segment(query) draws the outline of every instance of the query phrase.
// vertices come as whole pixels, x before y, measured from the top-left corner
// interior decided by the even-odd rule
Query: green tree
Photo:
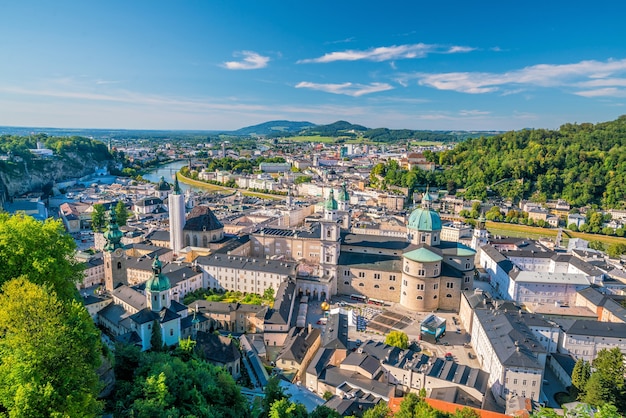
[[[401,331],[392,331],[387,334],[385,340],[385,344],[397,347],[403,349],[408,349],[408,338],[407,334]]]
[[[607,250],[607,254],[612,258],[618,258],[622,255],[626,253],[626,244],[620,243],[613,243],[615,244],[610,244]]]
[[[411,393],[406,394],[400,404],[400,409],[394,416],[394,418],[416,418],[415,412],[416,406],[422,401],[415,393],[409,392]]]
[[[600,251],[604,251],[605,250],[604,245],[605,244],[600,241],[596,240],[589,242],[589,248]]]
[[[117,223],[120,226],[125,226],[129,217],[129,213],[125,205],[122,201],[118,201],[118,202],[115,207],[115,211],[116,215]]]
[[[329,391],[325,391],[322,397],[323,397],[323,399],[327,401],[333,397],[334,395],[333,393]]]
[[[0,410],[6,410],[11,417],[50,416],[96,416],[102,407],[97,400],[99,381],[96,372],[101,358],[100,335],[86,309],[76,300],[64,301],[57,297],[56,292],[49,286],[42,287],[23,278],[18,278],[5,283],[0,294],[0,378]]]
[[[94,204],[91,218],[92,224],[92,228],[94,232],[100,232],[105,227],[106,221],[106,216],[105,212],[106,212],[104,205],[100,204]]]
[[[56,294],[58,298],[65,301],[78,298],[78,293],[75,284],[84,278],[82,265],[75,261],[74,254],[76,247],[75,243],[71,236],[66,233],[61,221],[49,219],[43,222],[38,221],[27,215],[21,214],[11,215],[4,213],[0,213],[0,285],[14,278],[23,277],[32,282],[41,285],[48,285]]]
[[[343,416],[342,415],[338,413],[338,412],[324,405],[319,405],[309,414],[309,418],[340,418]]]
[[[272,404],[268,417],[271,418],[307,418],[308,414],[305,407],[301,404],[292,402],[285,398],[274,401]]]
[[[284,399],[288,399],[288,396],[284,393],[283,389],[280,385],[280,378],[277,376],[271,376],[264,390],[265,396],[262,403],[263,409],[263,416],[269,416],[270,410],[274,402]]]
[[[599,406],[608,403],[615,405],[622,413],[626,407],[626,392],[625,394],[626,383],[624,377],[625,368],[624,363],[624,356],[617,346],[611,350],[603,349],[599,351],[596,357],[592,362],[592,367],[593,371],[586,385],[584,401],[595,406]]]
[[[585,388],[589,379],[591,372],[591,364],[583,359],[579,359],[576,363],[573,370],[571,379],[572,383],[573,395],[579,397],[583,397],[585,393]]]
[[[171,417],[194,416],[234,418],[246,418],[250,415],[248,405],[239,388],[227,371],[194,357],[187,361],[163,352],[141,352],[139,358],[139,363],[130,380],[121,380],[118,376],[117,387],[112,403],[114,407],[114,416],[129,417]]]
[[[392,416],[391,411],[386,403],[381,401],[375,407],[368,410],[363,413],[363,418],[388,418]]]
[[[150,341],[151,345],[151,349],[154,351],[160,351],[163,347],[162,333],[160,325],[158,320],[154,320],[152,324],[152,329]]]

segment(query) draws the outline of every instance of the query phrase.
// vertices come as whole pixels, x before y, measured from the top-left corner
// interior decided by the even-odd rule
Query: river
[[[158,183],[163,175],[166,181],[173,184],[174,178],[175,173],[179,171],[181,167],[185,166],[187,163],[187,161],[178,161],[159,166],[142,175],[143,178],[150,181],[154,183]],[[179,186],[183,192],[189,189],[196,191],[202,191],[206,192],[206,189],[202,189],[198,187],[192,186],[179,182]]]

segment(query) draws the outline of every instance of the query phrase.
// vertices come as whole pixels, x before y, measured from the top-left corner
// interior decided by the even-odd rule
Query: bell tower
[[[105,266],[105,287],[107,291],[111,291],[121,284],[127,284],[127,276],[126,255],[123,244],[121,242],[123,235],[118,226],[114,209],[112,206],[109,215],[109,223],[105,232],[104,237],[106,241],[103,256]]]

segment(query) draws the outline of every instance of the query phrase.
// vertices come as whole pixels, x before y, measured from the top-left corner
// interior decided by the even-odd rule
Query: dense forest
[[[508,132],[501,135],[472,139],[459,144],[454,149],[440,153],[437,162],[447,168],[440,182],[443,186],[450,181],[461,187],[467,188],[466,197],[483,199],[491,188],[503,197],[516,199],[533,197],[538,202],[546,199],[563,198],[576,207],[594,202],[606,208],[622,206],[626,193],[626,116],[622,116],[617,120],[594,125],[589,123],[562,125],[559,130],[525,130]]]
[[[563,198],[575,207],[593,204],[606,208],[623,207],[626,194],[626,115],[614,121],[594,124],[568,124],[561,126],[559,130],[529,130],[513,131],[498,135],[471,139],[461,143],[452,149],[435,154],[426,151],[425,157],[441,166],[440,170],[433,172],[425,172],[416,167],[411,171],[400,168],[395,162],[376,165],[372,171],[371,182],[378,187],[392,185],[414,189],[418,186],[435,185],[451,192],[461,189],[464,198],[484,200],[489,194],[517,200],[530,199],[540,202],[550,199]]]

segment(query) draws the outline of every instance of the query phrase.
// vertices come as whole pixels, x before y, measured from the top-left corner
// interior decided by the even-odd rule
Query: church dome
[[[170,183],[166,182],[164,177],[162,176],[160,179],[159,183],[155,186],[155,189],[158,191],[169,191],[171,190],[171,186]]]
[[[165,275],[161,273],[162,266],[160,261],[156,255],[152,265],[153,274],[151,278],[146,282],[146,291],[157,292],[167,291],[171,288],[171,284],[169,278]]]
[[[328,197],[325,201],[324,204],[324,208],[327,210],[333,211],[338,209],[338,204],[334,197],[334,193],[333,189],[331,189]]]
[[[193,208],[185,224],[184,229],[186,231],[191,231],[198,232],[219,230],[224,228],[224,226],[217,218],[208,206],[198,206]]]
[[[347,188],[346,184],[344,183],[339,193],[338,200],[344,202],[349,202],[350,198]]]
[[[442,227],[441,219],[438,213],[430,209],[418,208],[413,211],[410,216],[408,221],[407,228],[413,230],[428,232],[431,231],[440,231]]]

